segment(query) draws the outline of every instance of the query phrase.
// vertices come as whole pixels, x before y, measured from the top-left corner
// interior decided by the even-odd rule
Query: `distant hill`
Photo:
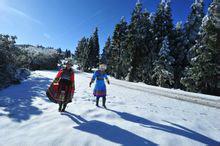
[[[33,55],[39,54],[40,53],[49,55],[50,54],[58,54],[58,53],[57,49],[55,49],[51,47],[36,46],[31,45],[19,44],[20,45],[15,45],[16,47],[22,50],[24,50]],[[64,54],[64,52],[61,53]]]

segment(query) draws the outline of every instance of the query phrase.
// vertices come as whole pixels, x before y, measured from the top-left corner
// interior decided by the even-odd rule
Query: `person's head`
[[[69,63],[67,63],[66,66],[67,69],[69,69],[73,66]]]
[[[72,60],[71,59],[67,59],[65,62],[65,65],[67,69],[70,69],[73,65]]]
[[[107,68],[108,67],[104,64],[100,64],[99,67],[100,72],[101,71],[105,71]]]

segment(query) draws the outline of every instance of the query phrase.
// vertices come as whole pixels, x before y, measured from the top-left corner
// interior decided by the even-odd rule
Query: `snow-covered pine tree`
[[[172,66],[173,62],[175,61],[173,57],[171,56],[170,51],[171,51],[169,45],[168,37],[165,37],[163,43],[162,42],[162,47],[158,55],[159,56],[157,60],[154,63],[154,68],[152,78],[155,80],[156,84],[157,85],[163,87],[172,87],[172,86],[174,83],[174,70]]]
[[[111,62],[112,58],[111,60],[112,57],[111,52],[111,38],[112,37],[108,36],[107,40],[103,49],[103,52],[101,56],[101,63],[103,63],[107,65],[107,68],[108,72],[111,67],[112,66]]]
[[[102,51],[100,62],[106,64],[107,66],[107,61],[106,52],[109,48],[109,47],[111,44],[111,38],[112,37],[108,36],[107,41],[106,40],[105,45],[103,49],[103,53]]]
[[[129,64],[130,64],[129,73],[126,78],[127,80],[132,81],[141,81],[146,80],[144,73],[147,74],[146,70],[144,70],[146,61],[146,57],[150,50],[149,46],[147,46],[151,44],[148,39],[153,37],[149,35],[151,34],[149,14],[147,11],[143,12],[142,11],[142,5],[143,4],[138,1],[133,11],[131,19],[131,22],[128,27],[127,43],[127,47],[130,53],[130,56],[128,60]]]
[[[68,50],[66,48],[65,53],[65,58],[69,57],[68,56]]]
[[[99,63],[99,48],[100,50],[99,45],[99,41],[98,32],[98,28],[96,27],[94,32],[92,36],[89,41],[89,47],[90,51],[89,56],[89,63],[90,61],[89,66],[90,71],[92,68],[97,68]]]
[[[183,75],[183,72],[185,68],[187,65],[187,56],[186,58],[187,52],[187,47],[186,49],[187,39],[185,35],[184,36],[184,31],[182,26],[182,22],[178,22],[176,25],[174,32],[174,38],[173,49],[171,51],[172,56],[174,57],[175,61],[173,65],[174,69],[174,87],[177,88],[181,88],[180,80]]]
[[[81,57],[82,49],[81,48],[82,44],[81,46],[82,42],[81,44],[82,39],[79,41],[78,42],[74,55],[75,53],[75,58],[77,63],[79,66],[80,68],[81,66]]]
[[[138,1],[132,13],[131,20],[131,21],[128,27],[128,33],[127,40],[128,46],[127,46],[130,53],[129,54],[129,59],[130,63],[129,73],[127,77],[126,78],[130,81],[140,81],[142,76],[140,72],[138,72],[138,69],[141,62],[140,51],[141,49],[139,45],[140,41],[141,20],[142,14],[142,3],[139,2],[141,1]]]
[[[90,71],[89,72],[92,70],[94,63],[96,59],[93,57],[95,57],[97,53],[94,52],[94,44],[93,37],[90,37],[88,40],[88,57],[86,61],[87,66],[86,67],[86,71]]]
[[[67,58],[71,57],[71,51],[66,49],[65,54],[65,58]]]
[[[18,72],[19,69],[21,71],[20,67],[26,67],[26,65],[29,65],[29,58],[27,58],[27,53],[24,51],[19,50],[15,45],[17,37],[15,36],[4,35],[0,34],[0,75],[0,89],[14,83],[19,83],[22,78]]]
[[[213,0],[213,1],[210,6],[209,9],[210,13],[212,14],[213,20],[212,20],[215,26],[217,33],[217,46],[219,46],[215,49],[217,49],[217,55],[216,59],[217,65],[217,85],[215,89],[214,90],[214,94],[220,96],[220,58],[219,60],[220,56],[220,1],[218,0]]]
[[[85,71],[89,71],[90,64],[89,63],[89,55],[91,51],[91,49],[89,47],[89,38],[84,38],[82,44],[84,49],[83,50],[82,56],[83,54],[82,58],[83,70]]]
[[[86,71],[87,71],[89,66],[88,63],[88,57],[90,49],[89,51],[88,46],[88,39],[84,37],[78,42],[78,46],[76,47],[75,56],[76,61],[80,68]]]
[[[62,52],[61,48],[58,48],[57,51],[60,55]]]
[[[200,92],[210,94],[219,95],[219,69],[218,71],[219,63],[219,57],[220,51],[219,40],[220,42],[219,35],[219,28],[217,24],[215,23],[217,18],[219,19],[220,15],[219,8],[220,2],[219,0],[214,0],[212,4],[210,5],[209,9],[208,14],[204,17],[202,25],[200,30],[199,37],[196,43],[197,44],[192,47],[193,52],[195,52],[194,56],[190,61],[190,66],[186,68],[186,75],[181,81],[185,86],[188,91]],[[217,8],[218,8],[218,10],[213,10]],[[218,13],[216,16],[216,12]]]
[[[188,19],[186,23],[185,24],[185,34],[187,38],[188,42],[187,46],[189,50],[192,46],[194,46],[196,42],[196,41],[198,38],[198,33],[200,29],[201,23],[202,25],[202,20],[205,14],[204,13],[204,0],[195,0],[195,1],[191,6],[191,11],[188,17]]]
[[[174,32],[174,28],[172,16],[171,1],[172,0],[165,0],[165,19],[166,21],[164,22],[166,25],[165,24],[167,32],[169,34],[167,34],[171,49],[172,47],[172,50],[174,46],[173,45],[175,39]]]
[[[158,54],[162,46],[163,39],[167,36],[170,43],[171,48],[173,44],[174,35],[173,37],[173,24],[170,2],[170,0],[161,0],[161,1],[156,11],[156,13],[154,17],[153,27],[154,37],[154,41],[155,47],[154,45],[155,54]]]
[[[61,50],[63,49],[59,48],[57,50],[56,48],[58,55],[58,60],[61,60],[65,58],[65,53]]]
[[[152,20],[152,15],[145,9],[143,13],[142,12],[142,17],[141,21],[142,25],[142,29],[141,33],[142,37],[141,44],[140,44],[142,47],[142,53],[143,61],[140,68],[142,70],[141,75],[142,73],[142,81],[148,84],[152,84],[151,76],[153,71],[153,59],[154,52],[153,48],[154,44],[153,37],[153,29]]]
[[[122,17],[122,18],[118,24],[116,24],[113,34],[112,39],[112,50],[114,55],[112,55],[112,59],[111,57],[113,63],[112,70],[113,74],[116,78],[120,79],[125,77],[128,70],[127,69],[125,65],[126,63],[127,58],[125,58],[128,50],[127,49],[126,44],[127,30],[127,23],[124,17]],[[123,65],[124,67],[124,68],[122,67]]]
[[[117,63],[115,59],[115,56],[117,56],[117,51],[113,49],[112,45],[112,41],[111,37],[109,37],[105,45],[106,50],[105,48],[107,62],[106,66],[107,64],[107,69],[106,71],[109,75],[114,76],[116,75],[114,71],[117,69],[115,69],[116,67],[116,63]]]
[[[2,68],[6,67],[5,68],[7,67],[7,63],[9,65],[16,63],[13,61],[15,61],[13,57],[13,53],[15,48],[14,46],[16,37],[12,37],[11,35],[11,37],[8,35],[4,35],[0,34],[0,51],[1,55],[0,60],[0,67]]]

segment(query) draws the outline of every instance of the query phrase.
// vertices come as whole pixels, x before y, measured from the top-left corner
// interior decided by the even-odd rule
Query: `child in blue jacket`
[[[99,98],[102,97],[102,104],[105,109],[106,107],[106,90],[105,79],[109,85],[110,84],[109,80],[105,71],[106,69],[106,65],[104,64],[100,64],[99,67],[99,69],[94,73],[90,83],[90,88],[91,86],[91,85],[96,79],[96,83],[93,93],[95,97],[96,95],[96,106],[99,107]]]

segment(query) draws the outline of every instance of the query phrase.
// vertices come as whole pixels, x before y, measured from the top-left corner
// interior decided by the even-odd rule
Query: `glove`
[[[91,86],[94,81],[93,78],[89,84],[89,87],[91,87]]]

